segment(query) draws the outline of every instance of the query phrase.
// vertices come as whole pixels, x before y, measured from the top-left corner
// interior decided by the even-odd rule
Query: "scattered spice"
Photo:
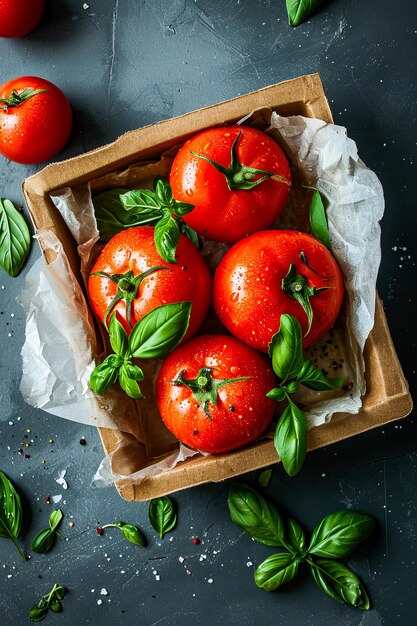
[[[87,442],[86,441],[84,437],[82,437],[79,442],[81,444],[79,445],[85,446]]]
[[[200,544],[200,539],[198,537],[194,537],[193,539],[193,543],[196,545]]]
[[[95,529],[97,534],[100,536],[102,535],[103,531],[102,527],[96,527],[96,529]]]
[[[50,501],[50,496],[46,496],[45,500],[47,504],[50,504],[51,500]]]

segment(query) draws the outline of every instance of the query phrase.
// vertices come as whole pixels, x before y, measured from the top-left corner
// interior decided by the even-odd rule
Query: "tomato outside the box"
[[[211,299],[212,280],[204,260],[197,248],[182,234],[176,253],[177,264],[169,264],[160,257],[154,244],[154,228],[148,226],[129,228],[117,234],[106,244],[91,271],[88,283],[88,293],[90,302],[94,312],[100,321],[104,322],[106,312],[118,289],[118,285],[108,278],[91,275],[95,272],[102,272],[110,274],[125,274],[130,271],[136,277],[151,268],[160,267],[165,269],[156,270],[143,279],[132,302],[131,311],[131,323],[132,327],[145,315],[160,305],[185,301],[192,302],[192,307],[189,327],[184,339],[190,338],[197,330],[206,316]],[[128,333],[131,329],[127,320],[126,300],[121,298],[109,312],[107,322],[112,311],[116,311],[118,318]]]
[[[0,152],[7,158],[18,163],[31,164],[41,163],[49,160],[62,150],[70,135],[72,123],[72,113],[68,100],[60,89],[47,80],[31,76],[27,76],[11,80],[0,87]],[[16,105],[7,105],[15,92],[17,98],[27,89],[35,91],[44,90],[31,96]]]
[[[199,234],[211,240],[234,243],[247,235],[271,226],[284,207],[288,197],[291,179],[289,163],[283,151],[275,141],[263,132],[246,126],[229,126],[204,131],[188,140],[180,150],[173,161],[170,177],[170,183],[176,200],[194,204],[196,208],[182,219]],[[192,153],[202,154],[225,167],[230,165],[232,146],[236,140],[237,157],[242,165],[274,173],[285,181],[269,178],[250,189],[240,189],[230,190],[225,175],[219,171],[210,163]],[[262,175],[258,174],[253,177],[254,181],[261,179]]]
[[[44,11],[45,4],[45,0],[0,0],[0,37],[11,38],[23,37],[30,32],[36,27],[40,20]]]
[[[234,338],[226,335],[207,335],[197,337],[172,352],[165,361],[159,373],[156,385],[156,396],[158,408],[162,418],[168,429],[180,440],[189,446],[210,453],[224,453],[241,447],[255,440],[265,432],[273,416],[276,403],[266,397],[266,393],[276,385],[272,369],[263,356]],[[206,380],[210,386],[210,377],[215,381],[248,377],[247,379],[226,384],[217,390],[217,406],[212,402],[204,402],[202,397],[196,397],[186,384],[175,384],[180,380],[202,380],[203,386]]]
[[[294,316],[300,324],[303,332],[303,347],[308,348],[318,341],[335,323],[343,300],[344,288],[342,274],[334,258],[327,248],[317,239],[306,233],[295,231],[275,231],[271,230],[257,233],[235,244],[225,255],[217,268],[214,281],[213,303],[218,316],[226,328],[237,337],[254,348],[266,352],[272,337],[279,329],[281,314],[286,313]],[[312,319],[311,328],[308,334],[308,318],[301,304],[282,290],[282,282],[288,272],[292,263],[297,274],[304,276],[309,288],[325,289],[309,298],[312,310]]]

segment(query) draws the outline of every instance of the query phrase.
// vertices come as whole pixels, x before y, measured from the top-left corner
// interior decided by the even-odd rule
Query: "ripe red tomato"
[[[261,355],[230,336],[222,335],[207,335],[195,338],[172,352],[165,361],[158,375],[156,386],[156,396],[159,411],[167,427],[177,438],[193,448],[210,453],[221,453],[231,451],[255,440],[264,433],[273,416],[275,405],[265,394],[275,386],[274,372]]]
[[[304,348],[311,346],[332,327],[337,317],[342,303],[344,290],[342,274],[333,256],[319,240],[304,232],[271,230],[257,233],[235,244],[226,254],[217,268],[214,280],[214,306],[218,316],[227,329],[240,339],[253,347],[266,352],[272,337],[279,329],[281,315],[285,313],[294,315],[302,327]]]
[[[0,152],[7,158],[18,163],[33,164],[47,161],[57,154],[64,146],[69,138],[72,122],[72,113],[69,103],[62,91],[47,80],[31,76],[27,76],[12,80],[0,87]]]
[[[249,234],[270,227],[285,205],[289,193],[291,174],[287,158],[282,150],[275,141],[261,131],[246,126],[230,126],[204,131],[188,140],[179,151],[173,162],[170,177],[170,183],[176,200],[195,204],[195,209],[183,218],[198,234],[212,240],[233,243]]]
[[[38,25],[43,13],[45,4],[45,0],[0,0],[0,37],[13,38],[22,37],[32,31]]]
[[[197,330],[206,316],[211,298],[211,277],[204,260],[198,250],[186,237],[182,235],[176,252],[177,264],[170,264],[162,260],[156,249],[154,241],[154,229],[149,226],[129,228],[117,234],[106,244],[93,268],[88,281],[88,292],[91,305],[97,317],[104,323],[105,317],[108,323],[110,313],[117,310],[118,318],[128,332],[145,315],[155,308],[163,304],[185,301],[193,302],[189,327],[184,339],[190,338]],[[138,276],[149,271],[142,279]],[[104,273],[105,275],[92,275],[97,272]]]

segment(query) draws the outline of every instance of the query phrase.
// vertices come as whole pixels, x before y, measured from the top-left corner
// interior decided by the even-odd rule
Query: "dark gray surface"
[[[310,455],[301,475],[291,480],[277,467],[267,492],[310,529],[325,514],[349,505],[376,515],[380,531],[356,553],[350,564],[363,578],[373,599],[373,610],[366,614],[330,601],[306,575],[281,593],[269,594],[256,588],[248,561],[256,564],[272,551],[254,542],[230,523],[226,502],[228,483],[205,486],[176,494],[180,521],[174,533],[159,542],[147,520],[147,504],[123,502],[112,487],[101,491],[89,485],[103,454],[96,430],[52,417],[24,405],[19,390],[21,367],[19,354],[24,334],[23,312],[14,299],[24,288],[24,275],[40,253],[34,244],[27,267],[17,279],[0,276],[1,381],[0,466],[14,480],[24,498],[25,520],[23,543],[27,549],[34,532],[45,526],[49,509],[44,496],[64,493],[64,532],[68,539],[47,556],[35,556],[25,564],[5,539],[0,542],[0,624],[25,624],[31,604],[57,581],[69,588],[62,615],[48,617],[48,623],[107,625],[261,624],[368,626],[417,623],[416,516],[416,433],[413,417]],[[337,122],[346,126],[367,165],[376,171],[384,186],[387,203],[382,236],[383,256],[379,286],[398,353],[411,386],[415,390],[416,306],[416,219],[415,215],[417,6],[414,0],[404,0],[400,10],[393,1],[336,0],[325,2],[320,12],[298,29],[287,27],[284,0],[173,0],[89,0],[85,11],[81,0],[49,1],[45,19],[36,31],[22,40],[0,40],[0,83],[22,74],[40,75],[56,83],[67,93],[76,114],[72,138],[61,156],[66,158],[112,140],[122,132],[302,74],[319,70]],[[95,525],[117,519],[139,524],[148,536],[149,546],[146,550],[126,544],[114,531],[100,537],[94,532]],[[40,168],[17,165],[0,157],[0,194],[22,204],[20,181]],[[34,440],[28,460],[16,453],[25,434]],[[69,487],[65,493],[53,480],[66,467]],[[204,541],[197,547],[191,541],[194,533]],[[88,439],[85,447],[78,445],[81,435]],[[193,573],[186,576],[185,564]],[[182,565],[179,556],[188,557]]]

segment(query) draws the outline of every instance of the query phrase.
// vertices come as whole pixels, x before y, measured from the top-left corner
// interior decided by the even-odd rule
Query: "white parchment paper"
[[[346,288],[346,306],[337,327],[309,353],[331,375],[344,375],[350,384],[344,391],[321,394],[301,389],[297,399],[302,402],[311,427],[324,423],[336,412],[358,413],[365,390],[363,347],[373,325],[377,275],[380,259],[380,221],[384,208],[383,189],[375,174],[359,160],[356,146],[342,127],[301,116],[282,117],[267,108],[251,114],[241,121],[261,128],[273,136],[286,152],[291,163],[294,179],[288,205],[276,223],[276,227],[307,229],[309,193],[301,186],[302,182],[318,187],[327,200],[327,213],[333,252],[343,272]],[[97,334],[83,292],[71,270],[60,243],[52,233],[37,233],[56,253],[56,260],[47,266],[41,258],[28,273],[26,288],[20,299],[26,311],[26,339],[22,350],[23,368],[21,390],[26,402],[53,414],[72,420],[116,429],[118,444],[116,450],[103,461],[95,477],[97,481],[107,484],[121,478],[140,478],[169,469],[197,452],[177,442],[164,426],[157,412],[153,396],[154,381],[159,367],[158,362],[146,364],[146,401],[129,401],[116,387],[102,397],[95,397],[87,385],[98,354],[93,353]],[[92,181],[89,185],[57,192],[52,198],[77,242],[82,276],[85,281],[100,248],[90,192],[115,187],[149,187],[155,174],[168,175],[174,153],[166,153],[159,162],[135,164],[123,172],[116,172]],[[211,267],[217,265],[228,246],[205,241],[203,251]]]

